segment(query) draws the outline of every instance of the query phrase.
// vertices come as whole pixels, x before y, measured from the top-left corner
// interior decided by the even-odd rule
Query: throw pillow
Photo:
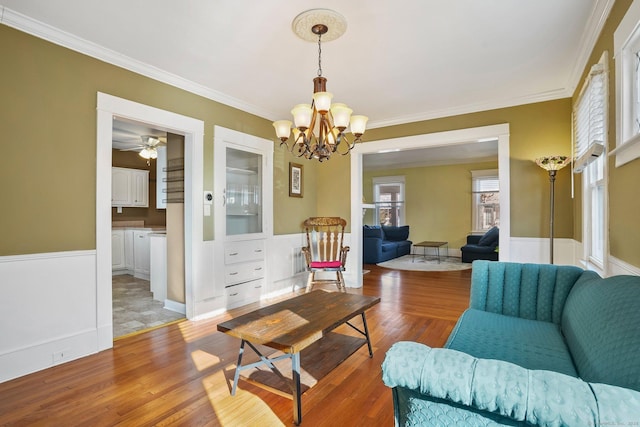
[[[408,239],[409,235],[409,225],[400,226],[399,227],[393,226],[381,226],[385,236],[385,240],[392,241],[403,241]]]
[[[499,238],[499,228],[496,226],[494,226],[483,235],[479,240],[478,245],[483,246],[493,246],[497,245]]]

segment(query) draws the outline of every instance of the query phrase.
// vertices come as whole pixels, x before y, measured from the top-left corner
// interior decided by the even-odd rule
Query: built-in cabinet
[[[128,168],[112,167],[112,207],[148,207],[149,203],[149,170],[132,169]]]
[[[150,229],[120,229],[116,230],[112,230],[112,270],[113,274],[130,274],[138,278],[149,280],[150,276],[150,254],[149,235],[153,231]]]
[[[265,253],[268,238],[272,238],[273,180],[272,176],[273,152],[273,141],[267,140],[216,126],[214,130],[215,182],[214,200],[215,218],[215,273],[214,295],[226,297],[226,306],[230,308],[258,301],[265,291],[267,272]]]

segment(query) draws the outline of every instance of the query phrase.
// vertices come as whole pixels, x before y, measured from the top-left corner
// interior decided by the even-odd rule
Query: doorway
[[[479,142],[490,138],[498,140],[498,162],[500,189],[501,223],[500,230],[500,260],[509,260],[510,244],[510,188],[509,175],[510,171],[509,158],[509,124],[504,124],[494,125],[398,138],[370,142],[357,145],[351,152],[351,245],[352,259],[362,260],[362,198],[363,186],[362,179],[364,154],[377,153],[393,150],[408,150],[421,148],[449,146]],[[354,262],[349,277],[349,282],[356,287],[362,287],[362,262]]]
[[[195,312],[194,279],[203,269],[203,214],[203,164],[201,160],[203,148],[204,125],[203,121],[184,116],[102,93],[97,93],[96,201],[96,263],[97,347],[98,351],[113,347],[111,259],[111,192],[112,134],[113,119],[118,118],[151,124],[154,128],[184,136],[184,168],[186,172],[184,179],[184,213],[185,309],[187,318],[192,318]]]

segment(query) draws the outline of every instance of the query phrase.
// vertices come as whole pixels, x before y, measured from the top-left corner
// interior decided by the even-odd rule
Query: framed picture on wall
[[[289,163],[289,197],[303,197],[303,165],[294,163]]]

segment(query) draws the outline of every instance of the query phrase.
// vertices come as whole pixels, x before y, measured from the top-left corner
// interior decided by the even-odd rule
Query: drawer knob
[[[261,249],[255,249],[254,252],[259,253],[263,252],[262,251]]]
[[[235,256],[239,254],[236,252],[232,253],[230,253],[229,256]]]
[[[259,267],[255,268],[255,271],[259,271],[262,270],[262,267]]]
[[[237,272],[232,272],[228,274],[231,276],[236,275],[239,273]]]
[[[236,293],[231,294],[228,296],[234,297],[232,296],[237,296],[238,295],[237,291]]]

